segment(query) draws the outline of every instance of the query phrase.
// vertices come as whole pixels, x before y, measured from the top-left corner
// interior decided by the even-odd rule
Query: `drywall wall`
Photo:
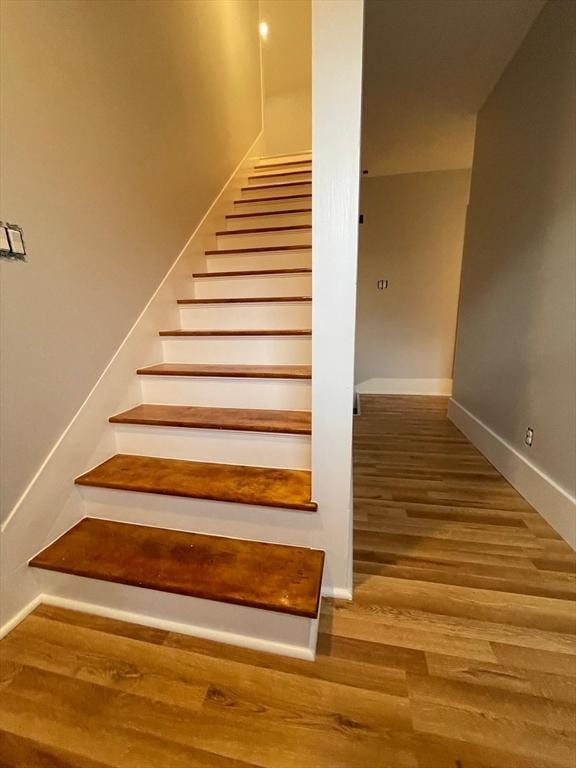
[[[1,263],[2,517],[6,516],[82,402],[195,227],[260,130],[261,108],[257,0],[194,0],[97,1],[1,2],[1,219],[23,225],[29,256],[28,263]]]
[[[283,154],[311,149],[311,61],[312,55],[311,0],[260,0],[260,18],[268,24],[269,31],[267,39],[262,41],[263,84],[264,90],[264,123],[265,129],[261,151],[267,154]]]
[[[361,184],[361,212],[365,220],[360,227],[358,279],[355,380],[359,391],[369,392],[408,391],[449,393],[452,369],[466,208],[468,200],[470,171],[465,169],[378,177],[363,177]],[[388,280],[388,288],[381,290],[377,287],[380,280]]]
[[[313,4],[314,23],[313,54],[314,101],[313,106],[313,245],[312,370],[312,496],[318,503],[318,512],[326,558],[323,587],[326,593],[341,597],[350,596],[352,587],[352,424],[358,221],[363,16],[363,0],[319,0]]]
[[[574,497],[576,481],[576,249],[575,197],[576,153],[574,125],[576,121],[576,5],[569,0],[554,0],[548,2],[479,114],[464,255],[454,377],[454,400],[541,473]],[[523,443],[526,427],[534,428],[534,443],[530,449]],[[554,511],[540,509],[551,518]]]

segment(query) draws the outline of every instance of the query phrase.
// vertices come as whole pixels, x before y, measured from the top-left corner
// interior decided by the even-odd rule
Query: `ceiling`
[[[365,11],[363,95],[363,130],[362,167],[373,176],[471,167],[476,114],[488,96],[546,0],[366,0]]]
[[[311,0],[260,0],[260,19],[268,24],[269,28],[268,40],[261,42],[266,95],[269,96],[311,89]]]

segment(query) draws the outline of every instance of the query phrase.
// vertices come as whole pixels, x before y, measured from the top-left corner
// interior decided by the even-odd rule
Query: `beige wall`
[[[6,515],[74,415],[207,208],[260,131],[260,85],[257,0],[145,0],[84,2],[84,0],[2,2],[1,76],[2,120],[1,168],[2,174],[0,219],[23,225],[29,253],[28,263],[1,263],[2,509]]]
[[[547,4],[479,115],[463,271],[455,368],[454,399],[560,485],[573,492],[576,473],[576,283],[575,175],[576,5],[568,0],[555,0]],[[535,429],[533,448],[526,448],[522,438],[528,425]]]
[[[312,54],[311,31],[311,0],[260,0],[260,18],[269,25],[268,39],[262,43],[263,80],[264,86],[264,119],[265,131],[261,150],[267,154],[282,154],[311,149],[311,58]]]
[[[465,216],[468,197],[470,174],[469,170],[457,170],[363,178],[361,188],[361,210],[365,221],[360,227],[360,244],[358,274],[358,300],[356,342],[356,384],[376,379],[451,379]],[[379,279],[389,279],[389,287],[383,291],[376,288]]]

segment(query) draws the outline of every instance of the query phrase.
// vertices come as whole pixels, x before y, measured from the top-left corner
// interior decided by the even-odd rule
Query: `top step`
[[[31,560],[30,566],[105,581],[310,618],[318,615],[324,555],[321,550],[185,532],[89,518],[85,518]]]

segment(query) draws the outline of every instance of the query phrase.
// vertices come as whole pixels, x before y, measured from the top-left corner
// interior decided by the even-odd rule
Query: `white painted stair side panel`
[[[266,215],[243,216],[238,218],[226,218],[226,230],[252,229],[266,227],[279,227],[288,226],[311,225],[311,213],[300,213],[296,212],[280,213],[271,212],[262,212]],[[300,208],[305,209],[310,206],[304,203]],[[249,214],[249,211],[244,212]]]
[[[279,269],[301,267],[311,268],[312,254],[312,249],[297,249],[299,250],[279,251],[251,252],[236,254],[210,254],[206,256],[207,271],[222,271],[264,269]]]
[[[210,407],[253,408],[295,410],[309,410],[311,405],[311,380],[199,377],[159,376],[144,375],[139,377],[141,381],[142,393],[141,402],[153,404],[182,405],[190,405]]]
[[[233,329],[302,329],[311,328],[311,302],[261,302],[249,304],[180,304],[181,329]]]
[[[245,200],[252,199],[257,199],[265,197],[273,197],[306,194],[311,194],[312,186],[311,182],[286,182],[279,184],[274,184],[270,182],[262,185],[247,186],[241,187],[241,198]]]
[[[241,337],[225,336],[227,337],[210,336],[208,337],[162,337],[163,356],[164,362],[179,363],[190,363],[267,365],[311,365],[311,340],[310,336]]]
[[[310,660],[314,659],[318,620],[180,595],[71,575],[41,570],[40,578],[45,595],[43,601],[53,605],[121,620],[263,651]]]
[[[292,245],[311,245],[312,229],[301,229],[297,230],[284,230],[271,232],[238,234],[228,234],[216,236],[218,250],[222,250],[234,248],[253,248]]]
[[[262,275],[250,275],[202,278],[193,279],[187,285],[187,294],[197,298],[289,296],[310,296],[312,288],[312,278],[310,273],[294,273],[292,274]]]
[[[117,452],[120,453],[181,460],[293,469],[310,469],[311,455],[311,436],[214,429],[202,429],[137,425],[114,424]]]

